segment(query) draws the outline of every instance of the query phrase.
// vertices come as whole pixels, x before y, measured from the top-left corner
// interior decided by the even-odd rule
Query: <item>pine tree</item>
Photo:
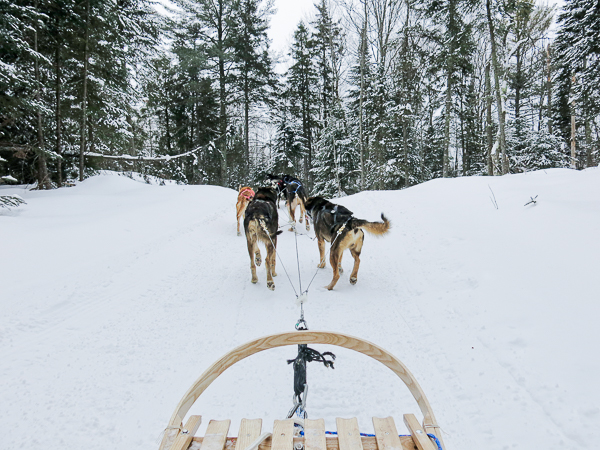
[[[312,167],[313,149],[318,123],[318,117],[319,93],[317,71],[315,65],[315,57],[314,44],[310,37],[309,31],[304,23],[300,21],[295,32],[290,53],[293,63],[286,73],[288,90],[287,95],[289,102],[291,115],[298,121],[301,127],[301,135],[297,139],[303,159],[302,167],[298,166],[296,170],[302,169],[304,181],[311,189],[313,182],[310,170]]]
[[[579,152],[576,156],[580,160],[579,167],[594,165],[594,160],[598,158],[598,146],[594,151],[590,130],[592,122],[597,121],[600,113],[600,7],[597,0],[571,0],[566,2],[562,12],[558,19],[560,25],[555,42],[555,62],[557,66],[555,106],[556,116],[555,122],[559,127],[564,139],[568,140],[571,133],[569,125],[571,116],[575,117],[576,123],[583,118],[586,140],[586,152]],[[575,140],[575,135],[570,137]]]
[[[267,32],[269,16],[272,14],[271,3],[267,3],[265,7],[261,9],[259,0],[239,0],[235,5],[233,13],[228,19],[232,30],[230,38],[233,55],[233,62],[237,68],[233,75],[234,83],[237,89],[240,103],[243,111],[243,158],[242,163],[245,169],[242,177],[238,178],[241,182],[248,179],[251,158],[249,138],[250,122],[250,114],[253,107],[268,104],[275,84],[275,76],[269,52]]]

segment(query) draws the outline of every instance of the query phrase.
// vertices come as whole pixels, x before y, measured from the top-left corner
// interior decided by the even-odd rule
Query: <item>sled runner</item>
[[[440,430],[428,400],[417,381],[401,361],[383,349],[367,341],[339,333],[316,331],[298,331],[271,335],[251,341],[236,348],[222,357],[207,369],[190,388],[178,404],[165,431],[159,450],[353,450],[444,450]],[[413,414],[404,414],[403,419],[410,433],[400,437],[393,418],[373,418],[374,435],[361,435],[356,418],[348,419],[336,419],[337,435],[326,434],[324,420],[296,419],[275,420],[272,434],[261,433],[262,419],[242,419],[237,438],[228,436],[230,420],[210,420],[205,437],[194,437],[201,423],[201,416],[190,416],[183,426],[187,413],[198,398],[215,379],[228,368],[243,359],[259,352],[273,348],[301,344],[322,344],[335,345],[362,353],[380,362],[389,368],[404,382],[416,401],[424,418],[422,425]],[[296,436],[294,422],[303,423],[304,434]]]

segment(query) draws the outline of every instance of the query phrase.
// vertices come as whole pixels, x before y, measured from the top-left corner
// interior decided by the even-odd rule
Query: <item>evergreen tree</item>
[[[444,146],[442,172],[442,177],[450,176],[450,169],[451,124],[454,107],[455,88],[462,69],[470,64],[469,57],[473,51],[472,28],[470,13],[474,10],[475,4],[474,0],[425,0],[419,4],[420,10],[429,17],[437,27],[430,35],[438,45],[438,50],[435,55],[438,64],[443,69],[445,80],[444,137]]]
[[[235,4],[233,14],[228,18],[232,32],[230,37],[233,54],[233,61],[237,69],[233,74],[234,83],[237,89],[238,100],[243,111],[243,156],[242,163],[245,168],[239,182],[247,180],[251,160],[249,139],[250,119],[250,114],[253,107],[268,104],[275,85],[275,76],[269,50],[267,33],[269,17],[272,13],[272,2],[268,2],[261,10],[259,0],[238,0]]]
[[[598,141],[594,149],[591,134],[592,123],[598,123],[598,116],[600,112],[600,6],[597,0],[570,0],[565,3],[563,10],[558,19],[560,27],[557,33],[555,48],[555,62],[557,66],[557,74],[556,78],[557,92],[555,108],[556,112],[556,122],[564,139],[568,141],[570,137],[570,120],[572,115],[578,123],[583,122],[585,133],[585,152],[580,152],[575,156],[580,159],[579,167],[594,165],[598,157]]]
[[[301,134],[296,141],[300,148],[300,152],[303,158],[302,166],[296,166],[299,172],[302,168],[303,178],[309,189],[312,187],[313,181],[311,173],[314,143],[318,125],[319,86],[317,72],[315,65],[315,55],[314,46],[309,31],[304,23],[300,21],[295,32],[290,53],[293,63],[287,72],[287,97],[289,101],[291,116],[298,121],[301,127]]]

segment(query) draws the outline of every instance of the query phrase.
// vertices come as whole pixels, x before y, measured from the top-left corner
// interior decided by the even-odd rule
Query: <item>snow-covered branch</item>
[[[84,156],[91,157],[97,157],[107,159],[119,160],[124,161],[135,161],[158,162],[167,162],[188,156],[193,155],[200,150],[208,146],[203,146],[187,152],[180,154],[172,156],[168,155],[157,157],[139,156],[123,155],[106,155],[101,153],[91,152],[86,152]],[[212,143],[207,145],[209,146],[213,144]]]

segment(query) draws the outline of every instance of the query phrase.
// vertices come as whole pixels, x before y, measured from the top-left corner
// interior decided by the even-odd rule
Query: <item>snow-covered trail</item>
[[[89,179],[76,187],[49,192],[31,192],[15,189],[29,204],[0,216],[2,243],[0,306],[0,428],[2,449],[31,448],[145,449],[158,447],[157,439],[181,396],[206,367],[231,348],[258,336],[292,329],[300,315],[294,292],[278,258],[275,293],[267,290],[264,266],[258,268],[259,284],[250,284],[249,259],[244,237],[235,236],[235,191],[211,186],[149,186],[115,175]],[[318,271],[305,306],[309,328],[338,331],[368,339],[397,355],[419,380],[441,424],[448,449],[561,448],[593,448],[600,439],[600,391],[595,385],[599,336],[595,326],[600,310],[594,276],[599,268],[600,170],[552,171],[497,178],[437,180],[399,192],[366,192],[339,200],[360,218],[376,221],[383,210],[394,226],[383,239],[366,235],[357,286],[347,283],[353,258],[344,256],[344,273],[333,292],[323,288],[331,280],[331,268]],[[327,347],[338,355],[335,370],[309,365],[309,416],[325,418],[327,427],[334,430],[335,417],[358,417],[361,429],[372,431],[371,416],[394,416],[399,427],[404,412],[420,413],[405,387],[388,369],[358,353]],[[257,354],[224,372],[191,410],[207,419],[233,418],[231,434],[236,434],[239,419],[263,417],[267,429],[291,407],[292,373],[285,360],[294,357],[294,347]],[[316,271],[318,244],[304,236],[297,236],[300,271],[304,289]],[[277,249],[294,285],[299,289],[294,233],[283,231]],[[539,204],[527,208],[522,205],[533,195],[539,195]],[[499,207],[498,211],[489,199],[492,188]],[[281,208],[280,225],[288,218]]]

